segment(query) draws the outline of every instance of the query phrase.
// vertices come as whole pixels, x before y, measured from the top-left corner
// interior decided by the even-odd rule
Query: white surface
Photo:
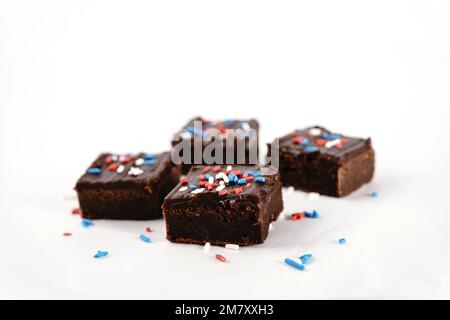
[[[290,1],[282,2],[254,1],[167,1],[156,3],[141,2],[87,1],[70,2],[57,1],[0,1],[0,198],[0,298],[438,298],[450,298],[450,200],[449,147],[450,89],[450,5],[448,1]],[[345,199],[321,198],[312,202],[303,192],[284,193],[286,212],[315,208],[321,212],[320,220],[278,221],[265,244],[232,252],[212,247],[212,253],[221,252],[230,259],[225,265],[205,255],[199,246],[169,244],[164,238],[164,222],[120,222],[98,221],[90,230],[83,229],[69,211],[76,205],[71,188],[80,174],[100,151],[158,151],[168,148],[171,135],[189,118],[197,114],[212,118],[257,117],[262,125],[262,141],[268,141],[295,128],[319,123],[339,132],[372,137],[377,153],[377,170],[374,182]],[[304,273],[283,265],[283,258],[309,252],[315,257]],[[145,244],[137,238],[147,225],[153,227],[155,244]],[[91,258],[98,249],[109,250],[110,256],[102,261]],[[346,236],[348,244],[340,247],[335,241]],[[372,191],[380,192],[377,200],[365,195]],[[70,239],[60,235],[67,231],[75,233]]]

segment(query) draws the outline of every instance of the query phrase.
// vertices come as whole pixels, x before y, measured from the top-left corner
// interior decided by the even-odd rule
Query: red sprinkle
[[[232,170],[231,172],[235,174],[236,176],[240,176],[241,175],[241,171],[237,170]]]
[[[201,171],[204,173],[206,173],[210,171],[211,170],[211,166],[207,166]]]
[[[289,135],[292,137],[293,137],[297,136],[297,132],[295,131],[291,132]]]
[[[303,218],[304,217],[304,213],[302,212],[300,213],[296,213],[291,215],[291,220],[299,220]]]
[[[72,233],[68,232],[66,232],[62,234],[64,235],[62,236],[72,236]]]
[[[108,168],[109,171],[115,171],[117,170],[119,165],[117,163],[113,163],[109,165]]]
[[[222,262],[226,262],[227,261],[225,257],[219,254],[216,254],[215,257],[216,259]]]
[[[77,208],[75,208],[72,210],[72,214],[77,215],[81,214],[81,212],[82,214],[81,209]]]
[[[306,138],[302,137],[298,137],[300,138],[297,138],[293,140],[294,144],[299,144]]]
[[[252,183],[247,183],[246,187],[249,188],[252,186]]]
[[[218,165],[216,166],[212,169],[213,171],[213,172],[217,173],[221,171],[221,167],[222,166]]]
[[[188,184],[188,179],[184,177],[180,179],[181,184],[186,185],[184,184]]]
[[[252,176],[248,176],[246,179],[246,181],[253,181],[254,179],[254,177]]]
[[[198,179],[201,180],[205,180],[205,176],[203,174],[199,174],[201,175],[198,175]]]
[[[228,194],[228,191],[225,189],[224,189],[219,192],[219,196],[224,196]]]
[[[232,193],[237,194],[239,194],[243,192],[243,188],[242,187],[240,188],[236,188],[232,189]]]
[[[200,187],[204,187],[208,185],[208,182],[206,181],[202,181],[197,185]]]
[[[145,230],[145,231],[150,233],[151,232],[152,232],[151,228],[149,227],[148,226]]]
[[[135,157],[129,156],[126,157],[121,160],[122,165],[123,164],[126,164],[135,159],[133,158]]]
[[[323,146],[328,142],[324,139],[317,139],[316,141],[316,145],[319,146]]]
[[[113,161],[113,157],[110,155],[106,157],[105,162],[107,164],[111,164]]]
[[[245,172],[242,176],[242,178],[246,178],[250,175],[249,174]]]

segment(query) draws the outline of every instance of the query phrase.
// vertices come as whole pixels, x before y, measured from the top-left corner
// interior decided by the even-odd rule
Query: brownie
[[[240,245],[250,245],[263,243],[268,235],[269,224],[277,219],[283,208],[280,176],[278,170],[272,167],[242,166],[219,166],[193,166],[187,175],[166,198],[163,205],[163,209],[167,232],[167,239],[173,242],[199,244],[209,243],[217,245],[235,244]]]
[[[172,140],[173,152],[178,152],[175,147],[185,140],[191,149],[191,154],[188,161],[182,161],[182,173],[187,173],[192,165],[233,164],[258,165],[259,124],[255,119],[244,120],[236,120],[236,119],[220,121],[214,121],[206,120],[200,117],[192,118],[178,133],[177,131]],[[213,129],[217,129],[220,133],[220,138],[223,142],[223,158],[209,162],[206,161],[202,158],[197,160],[194,156],[195,139],[199,139],[198,147],[202,153],[209,144],[214,140],[209,133]],[[226,135],[229,129],[236,130],[240,129],[242,133],[234,135],[232,138]],[[238,158],[238,144],[241,143],[244,147],[245,154]],[[226,158],[227,145],[233,144],[227,147],[232,151],[233,159]],[[194,122],[201,122],[201,128],[196,128]],[[250,156],[250,150],[253,150],[256,157]],[[183,155],[182,151],[178,154]],[[213,156],[216,153],[212,152]]]
[[[116,155],[108,153],[102,154],[96,159],[86,172],[78,181],[75,188],[77,192],[83,218],[96,219],[143,220],[160,218],[162,214],[161,205],[165,197],[179,181],[180,168],[172,163],[170,157],[170,151],[159,154],[148,154],[142,153],[134,155]]]
[[[297,130],[279,139],[279,168],[283,185],[310,192],[315,192],[325,195],[337,197],[346,196],[372,179],[374,172],[375,157],[370,138],[366,139],[356,138],[333,133],[323,127],[315,126],[301,130]],[[269,156],[273,153],[275,144],[269,146]]]

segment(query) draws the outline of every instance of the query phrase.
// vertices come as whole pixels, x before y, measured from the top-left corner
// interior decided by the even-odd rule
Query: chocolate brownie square
[[[283,185],[310,192],[315,192],[325,195],[337,197],[342,197],[347,195],[359,188],[365,183],[370,182],[374,174],[375,162],[375,155],[370,138],[366,139],[356,138],[333,133],[323,127],[315,126],[301,130],[297,130],[279,139],[279,168]],[[275,153],[273,149],[277,144],[269,145],[269,156]]]
[[[180,143],[185,142],[190,149],[190,155],[186,157],[187,161],[182,161],[182,173],[187,173],[192,165],[235,164],[258,165],[259,124],[255,119],[246,120],[234,120],[214,121],[206,120],[200,117],[196,117],[188,122],[180,131],[175,134],[172,140],[173,152],[182,156],[183,150],[180,151],[176,148],[181,146]],[[202,154],[211,143],[219,141],[223,142],[223,151],[222,156],[217,155],[218,157],[212,161],[206,161],[203,157],[199,158],[194,156],[195,147],[196,145]],[[211,153],[216,157],[215,151]],[[244,148],[239,148],[240,144]]]
[[[83,218],[96,219],[143,220],[160,218],[162,214],[161,205],[164,198],[179,181],[180,168],[172,163],[170,157],[170,151],[159,154],[150,154],[142,153],[134,155],[118,155],[107,153],[100,155],[78,181],[75,188],[77,192]]]
[[[202,244],[207,242],[217,245],[235,244],[240,245],[250,245],[263,243],[268,235],[269,224],[277,219],[283,208],[280,177],[278,170],[272,167],[240,166],[218,166],[193,166],[189,172],[166,198],[163,205],[163,211],[166,223],[167,237],[171,242]]]

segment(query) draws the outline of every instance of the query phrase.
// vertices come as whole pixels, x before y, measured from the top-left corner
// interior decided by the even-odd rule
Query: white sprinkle
[[[233,244],[226,244],[225,247],[227,249],[235,250],[239,250],[239,245]]]
[[[117,168],[116,172],[120,174],[121,172],[122,174],[125,168],[123,165],[121,165]]]
[[[187,190],[189,188],[185,186],[183,188],[182,186],[179,190],[179,192],[182,192]]]
[[[220,182],[219,180],[219,185],[224,185],[225,183],[222,179]]]
[[[320,196],[319,193],[311,192],[312,193],[308,193],[307,198],[310,200],[315,200],[319,199]]]
[[[209,185],[210,184],[214,183],[214,177],[210,176],[208,180]]]
[[[226,169],[226,171],[231,171],[232,170],[232,166],[230,165],[228,165]]]
[[[215,177],[218,180],[222,179],[224,181],[220,181],[222,182],[229,183],[229,179],[227,175],[223,172],[218,173]]]
[[[339,139],[334,139],[336,140],[328,141],[325,145],[326,148],[331,148],[341,143],[341,140]]]
[[[135,165],[140,166],[142,166],[144,163],[144,159],[142,158],[140,158],[135,161]]]
[[[201,193],[206,189],[202,188],[199,188],[194,190],[190,193],[194,194],[198,194]]]
[[[142,169],[134,167],[131,167],[129,170],[128,175],[133,176],[138,176],[142,174],[143,174],[144,171]]]
[[[225,187],[225,186],[226,185],[223,184],[219,185],[216,189],[217,193],[218,192],[222,191]]]
[[[272,223],[270,223],[269,226],[269,231],[272,231],[273,229],[274,228]]]
[[[211,245],[209,242],[206,242],[204,246],[203,250],[205,253],[209,253]]]
[[[229,179],[227,175],[224,173],[223,174],[223,180],[225,183],[229,183]]]
[[[116,155],[112,155],[112,158],[111,158],[113,162],[114,162],[118,161],[119,157]]]
[[[242,122],[241,124],[241,128],[245,131],[247,131],[251,129],[251,127],[248,122]]]
[[[322,130],[318,128],[312,128],[309,130],[309,134],[313,135],[314,136],[318,136],[322,134]]]

